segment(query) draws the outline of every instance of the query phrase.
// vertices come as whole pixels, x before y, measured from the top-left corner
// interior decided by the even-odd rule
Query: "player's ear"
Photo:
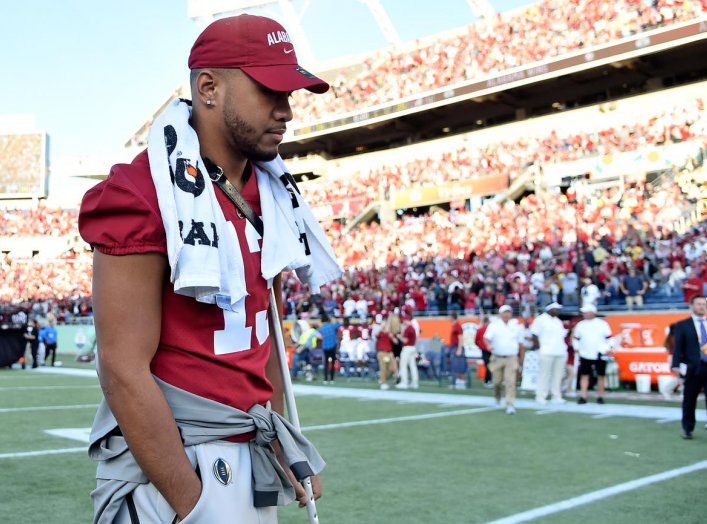
[[[200,69],[192,72],[192,96],[194,104],[206,106],[213,106],[216,98],[218,79],[216,73],[211,69]]]

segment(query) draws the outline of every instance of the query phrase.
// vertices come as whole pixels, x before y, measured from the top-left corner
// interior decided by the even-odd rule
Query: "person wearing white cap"
[[[496,402],[500,405],[502,384],[505,384],[506,394],[506,414],[515,414],[514,404],[516,393],[517,372],[519,367],[519,354],[523,337],[523,330],[521,325],[513,318],[512,309],[509,305],[504,305],[499,308],[500,317],[489,324],[484,335],[484,339],[491,354],[489,365],[492,373],[494,390]]]
[[[551,394],[553,403],[561,404],[566,401],[562,398],[561,385],[567,359],[567,346],[565,339],[567,331],[558,316],[562,306],[556,302],[554,302],[545,307],[545,312],[536,318],[530,328],[535,347],[539,349],[539,356],[540,368],[536,391],[536,402],[543,404],[547,403],[548,390]]]
[[[579,369],[581,393],[577,404],[583,404],[587,403],[587,396],[590,376],[594,370],[597,375],[598,396],[596,401],[600,404],[604,403],[606,363],[603,358],[610,349],[610,341],[612,334],[610,326],[605,320],[596,317],[597,309],[594,305],[586,304],[580,310],[584,319],[574,327],[572,339],[573,347],[578,351],[580,359]]]

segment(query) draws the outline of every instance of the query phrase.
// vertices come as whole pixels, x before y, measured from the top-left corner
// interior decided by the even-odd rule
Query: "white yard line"
[[[28,412],[35,411],[69,410],[70,409],[88,409],[92,408],[94,409],[98,407],[98,404],[80,404],[76,405],[70,405],[48,406],[27,407],[9,408],[0,408],[0,413]]]
[[[8,453],[0,454],[0,459],[11,458],[18,458],[33,457],[50,455],[81,452],[87,453],[87,447],[83,445],[83,447],[48,450],[32,451],[26,452]]]
[[[377,419],[327,424],[302,427],[303,432],[342,428],[347,427],[366,426],[393,423],[396,422],[424,420],[452,416],[480,413],[494,410],[497,408],[476,408],[474,409],[469,409],[427,414]]]
[[[90,378],[97,378],[97,373],[95,369],[85,369],[57,367],[40,367],[32,370],[33,373],[52,374],[71,376],[85,377]]]
[[[429,404],[446,404],[450,406],[466,406],[489,407],[496,406],[493,397],[472,395],[473,390],[469,390],[469,394],[456,394],[393,390],[347,388],[330,385],[325,386],[301,384],[294,384],[295,395],[309,396],[307,395],[341,398],[350,398],[365,401],[391,400]],[[601,405],[594,403],[581,405],[571,402],[561,405],[553,406],[551,410],[540,410],[542,411],[563,412],[590,415],[607,415],[658,420],[681,420],[681,406],[649,406],[625,404],[610,400],[608,404]],[[87,369],[40,367],[32,372],[89,377],[96,377],[96,369]],[[532,399],[517,398],[515,402],[516,409],[538,410],[538,404]],[[707,421],[707,417],[704,410],[697,410],[697,421]]]
[[[443,417],[462,415],[480,413],[493,410],[496,408],[476,408],[436,413],[424,414],[398,417],[347,422],[308,426],[302,427],[302,431],[306,432],[335,429],[358,426],[365,426],[385,424],[400,422],[431,419]],[[31,457],[63,453],[86,451],[86,447],[79,448],[67,448],[63,449],[0,454],[0,459],[7,458],[14,458]],[[90,428],[72,428],[68,429],[59,429],[49,430],[48,433],[65,438],[72,438],[87,441],[87,437],[90,432]]]
[[[563,501],[540,507],[493,521],[486,524],[514,524],[526,522],[595,502],[616,495],[641,488],[645,486],[674,478],[705,469],[707,469],[707,461],[703,461],[687,466],[644,477],[568,499]]]
[[[45,434],[46,433],[50,435],[73,440],[76,440],[80,442],[88,443],[90,439],[91,428],[59,428],[57,429],[53,429],[45,430]]]

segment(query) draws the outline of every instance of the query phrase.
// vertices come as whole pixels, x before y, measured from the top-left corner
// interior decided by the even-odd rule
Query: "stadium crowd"
[[[652,295],[678,302],[702,290],[707,278],[707,225],[701,224],[681,236],[670,229],[682,210],[691,203],[683,189],[694,190],[684,175],[679,183],[670,179],[655,186],[639,179],[623,190],[618,188],[574,194],[572,187],[565,195],[534,193],[517,202],[487,202],[473,211],[433,209],[428,215],[405,216],[394,222],[365,224],[345,233],[339,222],[330,222],[327,232],[346,273],[343,278],[324,289],[321,298],[312,296],[290,275],[284,285],[288,314],[304,317],[323,311],[335,314],[362,312],[367,315],[408,305],[425,314],[453,310],[473,312],[494,310],[507,303],[528,314],[551,300],[574,306],[588,300],[599,305],[624,304],[623,279],[634,267]],[[16,310],[52,312],[60,321],[90,314],[91,253],[71,250],[51,262],[3,255],[0,297],[6,315]],[[27,230],[38,231],[57,218],[32,214],[34,225]],[[64,211],[45,209],[39,214],[63,216]]]
[[[41,204],[39,207],[30,209],[6,209],[0,215],[0,235],[5,236],[31,237],[38,236],[46,237],[51,236],[77,235],[76,224],[78,216],[78,209],[48,209]]]
[[[423,185],[436,185],[492,175],[505,175],[511,183],[530,167],[569,161],[597,155],[605,155],[697,139],[703,140],[707,135],[707,120],[703,98],[683,100],[670,110],[642,117],[634,121],[592,132],[581,132],[563,136],[553,129],[547,135],[539,137],[527,137],[511,141],[501,141],[480,147],[465,146],[452,148],[440,145],[440,151],[418,158],[414,158],[357,172],[354,176],[321,178],[303,183],[301,188],[311,206],[316,207],[339,201],[364,200],[363,207],[396,190],[404,190]]]
[[[622,305],[628,292],[624,281],[631,267],[636,269],[646,294],[677,302],[702,289],[707,278],[707,242],[704,225],[681,237],[671,231],[684,210],[707,194],[704,168],[695,172],[673,170],[651,184],[639,175],[612,189],[591,190],[586,183],[569,188],[566,194],[534,193],[515,203],[489,201],[470,211],[437,209],[421,216],[406,216],[391,222],[363,224],[347,232],[336,220],[325,224],[338,258],[348,272],[342,280],[326,287],[321,298],[313,297],[290,276],[285,285],[288,314],[304,316],[323,310],[332,313],[351,313],[351,307],[368,315],[407,304],[421,312],[434,313],[451,309],[469,312],[489,311],[507,303],[526,315],[554,300],[573,306],[588,297],[596,304]],[[2,279],[0,298],[5,314],[17,309],[50,311],[60,320],[90,315],[91,256],[86,246],[78,246],[51,260],[7,253],[2,259]],[[56,209],[41,206],[34,210],[6,212],[1,224],[3,235],[34,237],[45,235],[65,235],[70,239],[76,238],[76,210]]]
[[[653,293],[676,299],[686,298],[707,279],[707,258],[703,225],[681,237],[671,231],[681,209],[707,196],[707,184],[688,173],[672,173],[668,180],[656,186],[635,179],[623,190],[527,196],[519,202],[487,203],[471,211],[434,211],[421,217],[405,216],[393,222],[365,224],[345,233],[341,224],[332,220],[326,225],[339,259],[347,270],[345,278],[325,288],[321,298],[312,297],[291,275],[285,281],[287,313],[305,316],[318,311],[371,314],[407,304],[421,312],[490,310],[508,302],[523,312],[557,299],[566,304],[582,302],[587,292],[596,303],[619,304],[628,290],[623,283],[632,266]],[[293,102],[315,120],[470,79],[696,17],[707,10],[707,0],[619,0],[611,3],[594,0],[548,0],[468,26],[463,34],[438,38],[432,44],[419,44],[414,51],[390,50],[367,59],[362,73],[353,78],[338,77],[329,95]],[[707,135],[704,102],[700,97],[681,100],[672,110],[601,128],[567,135],[551,129],[546,135],[460,147],[441,146],[435,153],[384,164],[346,176],[307,181],[301,187],[312,207],[361,199],[366,204],[392,192],[423,185],[440,185],[490,175],[506,175],[511,183],[528,168],[695,139],[704,142]],[[14,253],[2,255],[2,280],[0,284],[0,316],[17,309],[54,314],[60,320],[90,315],[91,255],[86,246],[78,246],[51,260]],[[0,236],[31,239],[50,236],[77,239],[77,210],[51,209],[41,205],[31,210],[4,210],[0,218]],[[14,157],[32,158],[18,149]],[[26,147],[16,140],[11,147]]]
[[[521,314],[529,315],[553,300],[572,307],[589,301],[595,305],[623,305],[630,293],[630,270],[635,268],[639,282],[647,288],[641,293],[675,302],[690,298],[694,290],[701,292],[707,279],[707,227],[702,223],[685,235],[678,235],[669,228],[689,202],[675,181],[665,182],[656,188],[637,180],[626,190],[607,190],[578,197],[570,190],[567,195],[530,195],[519,202],[487,203],[472,212],[438,210],[420,217],[409,216],[390,223],[363,225],[345,233],[336,222],[328,230],[334,248],[348,272],[343,279],[324,290],[321,300],[314,298],[291,277],[285,284],[288,313],[300,317],[323,310],[328,313],[373,315],[407,305],[424,314],[455,310],[468,312],[494,311],[503,304],[510,304]]]
[[[69,321],[76,317],[86,317],[92,314],[91,301],[92,255],[88,252],[76,252],[72,250],[57,259],[47,260],[15,257],[5,254],[0,261],[0,269],[2,273],[2,281],[0,285],[0,323],[10,322],[13,314],[19,310],[45,317],[51,312],[59,322]]]
[[[334,81],[329,93],[315,98],[296,92],[294,107],[307,108],[296,119],[302,123],[324,120],[329,115],[337,115],[395,100],[411,95],[470,80],[492,73],[499,73],[506,70],[615,40],[659,27],[696,18],[707,10],[706,0],[622,0],[607,2],[596,0],[546,0],[521,9],[501,14],[489,19],[482,19],[468,27],[464,34],[439,38],[430,44],[421,44],[411,51],[394,48],[368,58],[363,65],[363,70],[350,78],[341,73]]]

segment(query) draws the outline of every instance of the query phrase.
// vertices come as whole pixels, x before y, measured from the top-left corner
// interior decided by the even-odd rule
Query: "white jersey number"
[[[245,296],[236,304],[235,311],[222,310],[224,317],[224,329],[214,331],[214,351],[217,356],[245,351],[252,348],[251,342],[253,326],[248,326],[246,322]],[[255,313],[255,326],[257,342],[262,345],[267,339],[269,332],[267,309]],[[260,250],[259,241],[260,237],[251,224],[247,221],[246,230],[246,236],[250,252],[256,252]],[[235,229],[232,229],[232,234],[235,235]]]

